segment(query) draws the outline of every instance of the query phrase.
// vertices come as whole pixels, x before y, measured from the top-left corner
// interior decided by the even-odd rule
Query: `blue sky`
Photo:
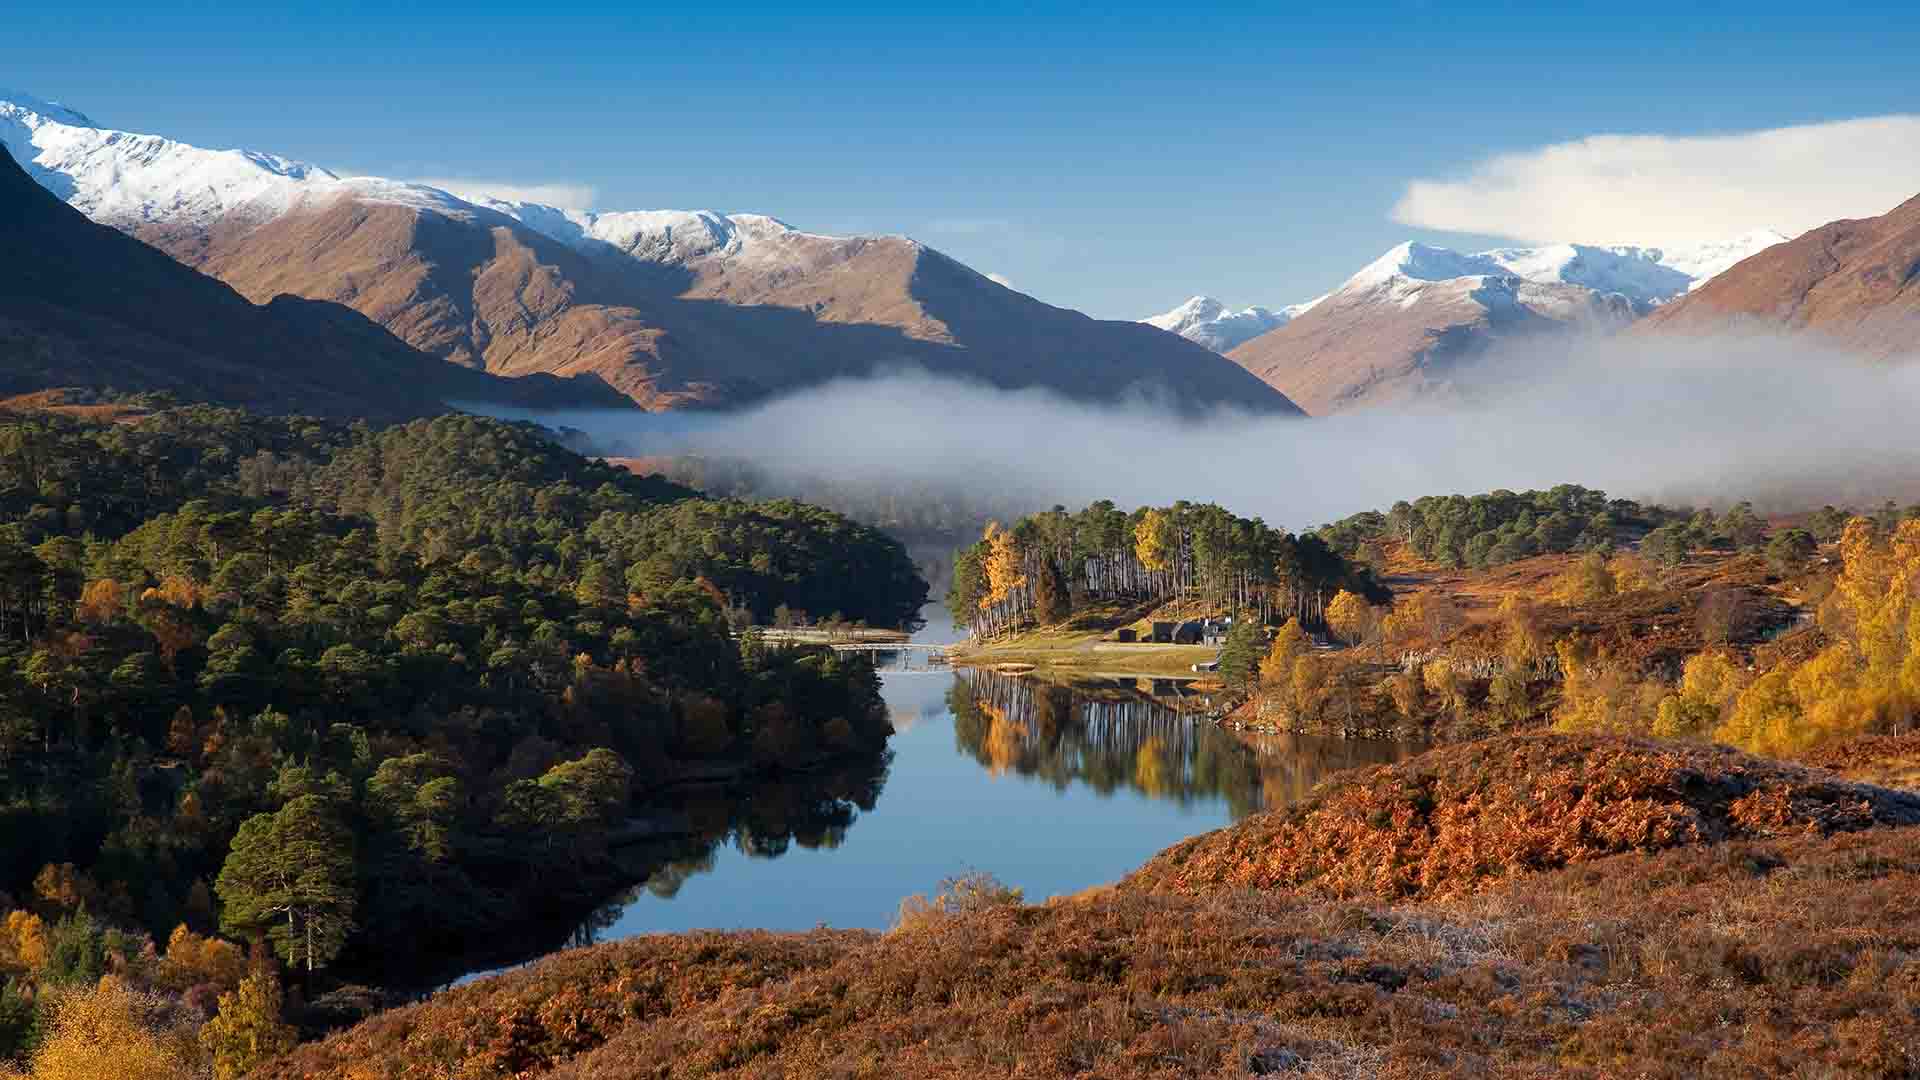
[[[1281,305],[1317,295],[1400,239],[1487,247],[1493,236],[1409,227],[1392,219],[1410,180],[1468,178],[1485,159],[1605,132],[1695,136],[1920,111],[1920,18],[1911,5],[1553,5],[1372,4],[1290,8],[978,5],[922,14],[891,6],[705,5],[699,7],[416,5],[404,13],[352,3],[321,6],[100,4],[35,6],[6,15],[0,84],[64,100],[108,126],[160,133],[198,144],[270,150],[343,170],[398,177],[585,186],[599,208],[673,207],[768,212],[809,230],[906,232],[1044,299],[1108,317],[1143,317],[1201,291],[1235,304]]]

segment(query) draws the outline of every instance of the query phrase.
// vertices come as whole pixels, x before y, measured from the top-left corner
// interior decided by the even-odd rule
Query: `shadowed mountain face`
[[[143,225],[134,234],[257,300],[285,292],[348,305],[417,348],[457,364],[504,376],[594,376],[647,409],[739,404],[834,377],[912,365],[1012,388],[1039,386],[1081,399],[1113,400],[1139,390],[1191,407],[1230,405],[1265,412],[1298,412],[1282,395],[1203,347],[1134,323],[1095,320],[1007,289],[949,258],[902,237],[818,237],[772,225],[758,242],[777,251],[654,262],[603,243],[565,244],[503,214],[479,207],[466,217],[344,197],[318,207],[301,207],[260,225],[239,216],[205,226]]]
[[[1636,333],[1700,334],[1781,330],[1810,332],[1828,342],[1880,359],[1920,356],[1920,199],[1918,195],[1881,217],[1833,222],[1749,257],[1679,301],[1659,310],[1634,329]]]
[[[551,382],[521,385],[449,370],[348,308],[285,295],[258,306],[230,288],[111,228],[95,224],[35,183],[8,154],[0,154],[0,377],[0,392],[19,393],[57,386],[113,387],[124,390],[167,390],[185,398],[308,413],[393,418],[443,412],[442,397],[459,396],[538,403],[609,403],[609,396],[584,384],[553,395]]]

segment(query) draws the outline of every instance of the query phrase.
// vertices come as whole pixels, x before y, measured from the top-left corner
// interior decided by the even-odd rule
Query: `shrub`
[[[942,880],[938,891],[930,898],[920,893],[904,899],[901,903],[894,931],[909,933],[942,923],[947,916],[964,915],[993,908],[1019,906],[1023,901],[1022,889],[1006,886],[988,872],[975,871]]]

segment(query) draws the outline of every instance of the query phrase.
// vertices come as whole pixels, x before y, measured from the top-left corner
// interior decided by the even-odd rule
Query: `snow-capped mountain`
[[[9,394],[77,387],[164,391],[180,398],[344,418],[403,419],[446,411],[442,401],[491,401],[531,408],[611,408],[623,404],[606,386],[547,378],[503,379],[451,365],[415,349],[342,306],[287,297],[256,305],[222,283],[111,227],[91,221],[30,177],[10,155],[0,152],[0,385]]]
[[[208,150],[166,138],[105,129],[66,106],[19,94],[0,97],[0,141],[37,179],[95,220],[129,229],[145,224],[203,225],[235,219],[262,222],[343,198],[396,205],[473,220],[483,210],[504,215],[556,240],[584,250],[614,249],[643,261],[678,264],[706,256],[767,255],[766,249],[789,235],[823,241],[842,239],[802,233],[770,216],[671,210],[596,213],[474,195],[469,199],[429,185],[364,176],[344,177],[317,165],[247,150]]]
[[[1576,244],[1502,248],[1470,254],[1412,241],[1398,245],[1344,282],[1337,292],[1370,290],[1385,285],[1404,291],[1419,288],[1415,283],[1466,277],[1512,276],[1536,284],[1574,285],[1602,294],[1618,294],[1645,311],[1680,295],[1743,258],[1786,238],[1767,230],[1758,230],[1727,242],[1687,249],[1624,246],[1604,247]]]
[[[1233,312],[1215,298],[1196,295],[1171,311],[1142,320],[1146,324],[1174,333],[1222,354],[1255,337],[1284,325],[1293,318],[1312,307],[1316,300],[1276,310],[1255,306]]]
[[[1417,242],[1401,243],[1354,274],[1304,315],[1244,341],[1229,352],[1232,358],[1314,414],[1390,402],[1446,390],[1459,366],[1504,340],[1572,330],[1612,333],[1683,295],[1744,256],[1767,248],[1779,235],[1761,230],[1722,244],[1684,250],[1566,244],[1465,253]]]
[[[1210,297],[1197,296],[1169,312],[1142,320],[1223,353],[1279,328],[1333,295],[1380,292],[1382,301],[1410,308],[1437,282],[1460,282],[1446,291],[1462,294],[1486,287],[1484,282],[1508,277],[1533,286],[1573,286],[1600,296],[1619,296],[1635,314],[1643,314],[1683,294],[1745,258],[1788,238],[1763,228],[1721,243],[1679,249],[1629,246],[1606,247],[1576,244],[1500,248],[1473,254],[1411,241],[1396,246],[1347,279],[1331,294],[1275,311],[1257,306],[1234,312]],[[1533,289],[1531,300],[1571,315],[1591,311],[1590,299],[1562,289]]]
[[[1656,249],[1657,260],[1664,265],[1690,275],[1689,291],[1717,277],[1738,263],[1762,251],[1793,239],[1785,234],[1769,228],[1760,228],[1728,240],[1682,248]]]
[[[0,143],[37,180],[92,219],[126,229],[152,223],[208,224],[231,216],[260,223],[302,206],[345,196],[458,213],[466,205],[448,193],[428,187],[371,178],[343,178],[323,168],[265,153],[240,150],[208,150],[161,137],[100,128],[83,114],[57,103],[12,94],[0,99]]]
[[[984,276],[905,236],[827,236],[798,230],[768,215],[670,210],[586,212],[374,177],[353,177],[272,153],[202,148],[160,136],[102,128],[78,109],[24,94],[0,94],[0,142],[36,182],[96,221],[114,226],[223,281],[257,303],[285,294],[349,305],[419,350],[492,373],[598,379],[650,409],[741,402],[797,386],[907,362],[1011,387],[1042,386],[1073,396],[1112,400],[1144,385],[1186,404],[1298,412],[1283,396],[1217,354],[1134,323],[1093,320],[994,285]]]

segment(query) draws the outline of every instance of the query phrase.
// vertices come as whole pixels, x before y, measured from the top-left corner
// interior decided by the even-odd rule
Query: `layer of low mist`
[[[1617,339],[1539,343],[1485,359],[1451,380],[1452,388],[1423,406],[1368,411],[1307,420],[1260,418],[1225,410],[1201,419],[1185,418],[1145,400],[1113,407],[1077,403],[1043,391],[1005,391],[916,370],[833,382],[734,414],[563,413],[515,415],[584,431],[595,452],[636,456],[684,454],[745,458],[800,493],[814,477],[894,488],[940,488],[1039,507],[1109,498],[1124,506],[1207,500],[1294,530],[1423,495],[1583,484],[1622,497],[1722,506],[1745,498],[1768,510],[1913,496],[1920,473],[1920,369],[1874,366],[1798,342],[1753,338],[1678,343]]]

